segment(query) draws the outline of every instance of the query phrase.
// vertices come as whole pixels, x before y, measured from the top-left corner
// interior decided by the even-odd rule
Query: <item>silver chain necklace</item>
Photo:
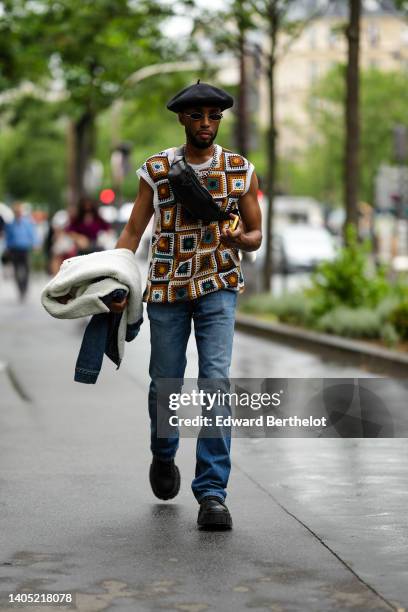
[[[214,146],[214,152],[213,157],[211,163],[209,167],[203,170],[197,170],[193,168],[192,168],[202,185],[204,185],[204,182],[207,178],[210,172],[217,166],[218,162],[217,153],[217,149],[215,145]],[[185,156],[185,146],[184,148],[184,158]]]

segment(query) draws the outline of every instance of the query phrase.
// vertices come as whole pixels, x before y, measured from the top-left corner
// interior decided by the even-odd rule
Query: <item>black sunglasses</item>
[[[188,116],[193,120],[196,121],[196,120],[200,120],[204,117],[204,113],[200,112],[196,111],[198,112],[187,113],[183,113]],[[215,113],[209,113],[208,115],[209,119],[215,121],[220,121],[224,115],[221,113],[213,112]]]

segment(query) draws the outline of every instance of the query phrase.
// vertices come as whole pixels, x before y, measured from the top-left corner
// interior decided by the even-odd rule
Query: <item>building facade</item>
[[[346,39],[343,32],[347,18],[347,2],[335,3],[332,10],[308,24],[302,31],[299,37],[291,42],[287,36],[282,35],[279,42],[279,60],[276,71],[276,109],[279,134],[279,148],[282,155],[289,156],[307,147],[312,137],[312,128],[307,108],[313,85],[335,64],[346,61],[347,55]],[[378,10],[376,0],[371,0],[366,6],[361,22],[361,65],[363,69],[373,67],[386,71],[401,70],[408,72],[408,21],[395,10]],[[257,114],[260,127],[268,125],[269,110],[267,78],[263,77],[257,81],[258,93],[258,105]],[[263,44],[267,49],[266,39]]]

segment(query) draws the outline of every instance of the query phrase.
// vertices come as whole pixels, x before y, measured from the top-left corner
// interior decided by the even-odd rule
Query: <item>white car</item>
[[[277,248],[280,248],[281,266],[283,272],[292,272],[308,270],[312,270],[319,264],[324,261],[333,260],[336,254],[336,247],[334,239],[328,230],[323,227],[319,227],[302,224],[295,224],[286,227],[276,234]]]
[[[320,262],[334,259],[336,252],[336,242],[328,230],[323,227],[309,225],[307,224],[299,223],[297,224],[282,225],[275,229],[272,242],[273,254],[273,267],[275,272],[288,273],[313,270]],[[255,263],[256,268],[261,268],[264,262],[266,246],[266,237],[264,236],[261,248],[257,252]]]

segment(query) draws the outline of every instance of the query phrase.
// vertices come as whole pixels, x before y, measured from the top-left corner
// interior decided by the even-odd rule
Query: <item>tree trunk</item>
[[[348,60],[346,74],[345,128],[344,186],[346,217],[344,228],[344,236],[346,240],[346,228],[349,223],[358,228],[358,204],[359,182],[359,153],[360,131],[359,104],[359,60],[360,32],[361,0],[349,0],[349,21],[346,31],[348,46]]]
[[[248,157],[249,149],[249,128],[248,105],[248,94],[247,73],[245,44],[245,31],[243,25],[239,24],[240,31],[239,38],[239,54],[240,76],[240,81],[238,98],[237,127],[237,140],[239,153],[245,157]]]
[[[72,207],[76,205],[80,197],[86,195],[86,190],[84,182],[85,171],[89,162],[93,155],[95,140],[95,118],[91,113],[85,112],[78,121],[71,121],[69,126],[68,143],[69,150],[68,161],[68,205]]]
[[[271,292],[271,279],[273,271],[272,249],[273,219],[273,205],[275,192],[276,172],[276,163],[277,155],[276,151],[277,139],[277,135],[275,111],[275,83],[276,49],[277,36],[279,25],[279,17],[275,1],[271,0],[269,7],[269,31],[271,43],[271,50],[268,58],[267,75],[270,113],[269,128],[267,134],[267,165],[266,186],[267,214],[266,235],[262,238],[266,240],[265,259],[263,269],[262,289],[266,292]]]

